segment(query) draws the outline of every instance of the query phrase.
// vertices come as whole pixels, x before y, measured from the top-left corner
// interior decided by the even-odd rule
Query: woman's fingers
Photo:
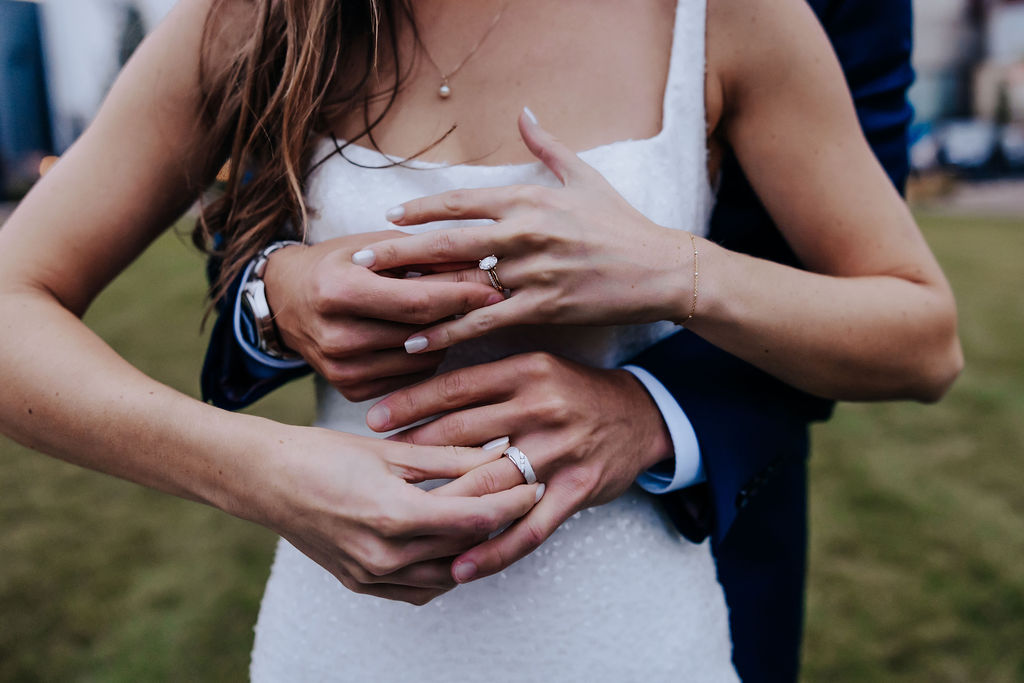
[[[551,536],[562,522],[572,515],[576,505],[571,495],[553,495],[554,491],[546,494],[528,514],[499,535],[473,548],[459,556],[452,565],[452,575],[457,582],[464,583],[498,573],[527,555],[538,547]]]
[[[367,413],[367,425],[379,432],[401,428],[423,419],[454,409],[478,403],[493,403],[510,395],[514,388],[515,379],[510,362],[499,361],[491,363],[454,370],[397,392],[372,407]],[[494,434],[485,435],[486,440],[493,438]],[[481,443],[475,439],[472,443]]]
[[[423,492],[422,512],[419,516],[413,535],[441,535],[459,537],[476,536],[483,537],[505,527],[531,510],[545,492],[540,484],[522,484],[509,489],[477,497],[438,496]],[[408,558],[406,564],[421,558]]]
[[[353,316],[404,323],[424,325],[456,315],[462,315],[472,310],[502,302],[505,297],[487,285],[471,283],[419,282],[423,278],[400,279],[372,276],[372,280],[363,287],[361,292],[347,303],[347,313]]]
[[[405,348],[408,353],[419,353],[444,349],[460,342],[480,337],[495,330],[510,326],[535,322],[537,312],[530,302],[528,296],[513,296],[508,300],[469,312],[461,318],[443,322],[415,334],[405,342]]]
[[[381,576],[377,576],[357,566],[349,568],[349,572],[360,584],[371,585],[392,584],[398,586],[419,588],[450,589],[455,585],[450,572],[451,562],[454,558],[449,555],[438,558],[416,562],[393,572]]]
[[[499,220],[515,209],[521,197],[516,186],[502,186],[489,188],[469,189],[459,189],[411,200],[389,210],[385,215],[386,219],[398,226],[408,226],[437,221],[482,219]]]
[[[497,460],[489,462],[446,484],[432,491],[433,495],[456,496],[480,496],[508,489],[523,483],[523,474],[509,458],[503,457]]]
[[[487,451],[481,448],[471,448],[448,446],[426,447],[396,442],[388,442],[394,445],[389,448],[387,460],[392,472],[407,482],[414,483],[436,479],[453,479],[459,477],[476,468],[501,456],[500,452]]]
[[[597,173],[574,152],[547,131],[541,127],[533,113],[525,107],[518,120],[519,128],[523,141],[533,154],[543,163],[566,185],[567,185]]]
[[[499,235],[493,226],[477,226],[432,231],[374,243],[353,255],[354,263],[379,271],[429,264],[460,262],[475,262],[499,250]]]

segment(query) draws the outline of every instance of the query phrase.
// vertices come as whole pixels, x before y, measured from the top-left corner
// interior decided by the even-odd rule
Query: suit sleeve
[[[247,353],[239,336],[245,332],[235,321],[240,317],[238,291],[249,269],[244,269],[232,284],[223,298],[216,303],[217,319],[213,327],[201,374],[201,395],[203,400],[226,410],[239,410],[248,406],[277,388],[310,372],[309,366],[279,367],[261,359],[258,354]],[[211,257],[207,264],[207,275],[210,282],[216,279],[220,264],[216,258]]]
[[[691,540],[700,541],[710,535],[717,545],[726,536],[734,520],[784,462],[808,457],[808,423],[829,418],[835,404],[796,390],[685,330],[659,343],[629,362],[654,375],[673,395],[690,420],[697,437],[707,482],[663,497],[666,508],[680,530]],[[908,175],[908,129],[913,113],[905,95],[914,78],[910,60],[912,44],[911,0],[811,0],[810,4],[822,22],[840,60],[867,140],[895,186],[902,192]],[[734,156],[726,154],[717,200],[708,238],[732,250],[794,266],[800,264],[756,196]]]

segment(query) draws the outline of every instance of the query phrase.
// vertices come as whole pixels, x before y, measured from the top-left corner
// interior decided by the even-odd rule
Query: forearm
[[[848,400],[907,398],[929,401],[939,398],[959,371],[962,362],[956,334],[955,311],[951,292],[941,276],[917,281],[901,276],[831,276],[804,271],[733,252],[701,239],[698,243],[698,308],[687,327],[712,343],[792,385],[819,396]],[[690,312],[693,270],[680,267],[676,294],[677,320],[684,320]]]
[[[213,505],[239,516],[260,521],[261,515],[251,498],[260,470],[258,441],[272,423],[252,417],[231,414],[203,404],[174,391],[137,371],[45,292],[26,288],[0,294],[0,319],[5,321],[0,351],[4,391],[0,397],[0,425],[5,433],[23,444],[65,460],[185,498]]]

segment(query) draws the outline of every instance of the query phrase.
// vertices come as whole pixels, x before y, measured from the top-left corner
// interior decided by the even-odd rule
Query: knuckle
[[[476,514],[469,520],[471,528],[476,535],[481,536],[485,536],[496,530],[500,525],[500,521],[495,517],[493,513],[485,513],[481,512]]]
[[[501,488],[500,483],[496,475],[490,470],[482,467],[477,474],[478,479],[477,480],[482,490],[486,493],[493,493],[499,491]]]
[[[463,215],[468,199],[467,193],[463,190],[454,190],[443,195],[442,200],[442,204],[447,212],[454,215]]]
[[[439,378],[438,391],[442,400],[448,403],[456,402],[461,399],[465,391],[465,383],[460,372],[451,372],[444,375]]]
[[[573,493],[575,498],[582,500],[594,487],[596,483],[596,475],[586,468],[577,466],[568,468],[560,474],[561,486]]]
[[[339,362],[330,362],[326,368],[326,377],[331,384],[341,387],[349,387],[355,384],[361,380],[363,375],[363,369],[355,364]]]
[[[362,402],[374,398],[380,394],[367,384],[358,384],[352,386],[342,387],[338,387],[341,394],[348,400],[352,402]]]
[[[410,321],[423,324],[432,322],[429,306],[430,300],[427,294],[420,292],[408,294],[401,303],[400,309],[404,318]]]
[[[441,260],[447,258],[455,250],[455,240],[448,230],[437,231],[432,235],[427,248],[429,254],[432,258]]]
[[[454,413],[444,417],[440,426],[442,443],[453,444],[453,446],[462,442],[463,436],[467,430],[467,422],[461,413]],[[453,458],[458,457],[453,453],[446,453],[446,456]]]
[[[528,521],[523,521],[523,532],[524,544],[530,553],[540,547],[546,539],[547,535],[544,530],[535,523]]]
[[[535,404],[538,416],[544,416],[546,422],[550,424],[565,424],[571,422],[573,417],[573,407],[571,402],[565,395],[553,394]]]
[[[537,206],[543,204],[547,198],[547,188],[535,185],[519,185],[512,189],[511,193],[513,201],[530,206]]]
[[[549,378],[554,372],[556,367],[556,360],[554,356],[545,352],[532,352],[523,356],[523,372],[532,379],[536,380]]]

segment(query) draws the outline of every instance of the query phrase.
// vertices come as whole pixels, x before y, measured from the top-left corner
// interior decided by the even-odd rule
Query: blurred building
[[[6,192],[26,188],[34,178],[34,172],[40,158],[52,149],[47,91],[45,81],[44,59],[39,30],[39,6],[35,3],[10,0],[0,0],[0,200]]]
[[[991,121],[1024,121],[1024,0],[915,0],[915,44],[914,61],[918,79],[910,93],[919,121],[932,122],[947,119],[979,118]]]

